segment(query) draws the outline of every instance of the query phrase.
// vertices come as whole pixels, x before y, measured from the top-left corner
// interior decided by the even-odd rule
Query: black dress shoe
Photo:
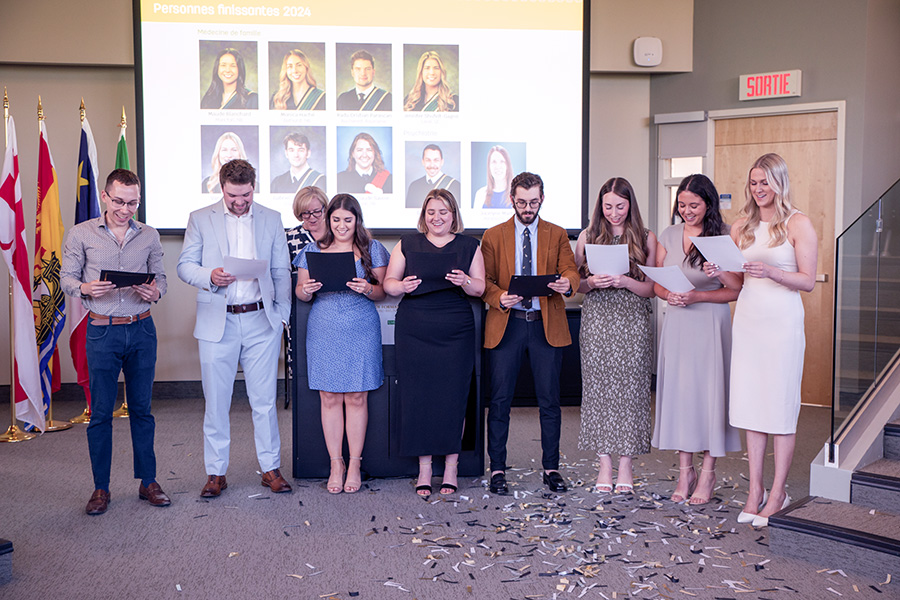
[[[567,487],[561,475],[558,471],[552,471],[549,473],[543,473],[543,483],[549,487],[552,492],[563,492],[567,491]]]
[[[505,477],[505,473],[501,472],[492,475],[490,482],[490,492],[499,495],[508,495],[509,493],[508,485]]]

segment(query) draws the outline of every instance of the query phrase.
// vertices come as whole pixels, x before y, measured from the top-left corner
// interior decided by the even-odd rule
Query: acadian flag
[[[99,217],[100,213],[98,197],[98,167],[97,150],[89,123],[86,116],[82,122],[76,188],[75,224]],[[69,344],[78,384],[83,388],[89,410],[91,405],[88,364],[86,354],[87,311],[80,299],[74,298],[69,300],[68,313],[68,320],[70,331]]]
[[[59,388],[59,364],[57,350],[57,342],[65,324],[65,296],[60,284],[62,245],[64,229],[59,206],[58,180],[48,143],[45,122],[41,119],[40,128],[35,243],[35,258],[32,294],[37,346],[39,358],[39,368],[44,408],[46,412],[49,407],[52,392]]]
[[[31,297],[28,287],[28,263],[23,209],[15,129],[13,118],[8,117],[8,138],[0,183],[0,249],[7,264],[12,281],[13,309],[13,322],[11,326],[14,332],[15,376],[14,397],[16,418],[44,431],[45,427]]]
[[[125,169],[130,170],[130,163],[126,141],[125,132],[126,127],[125,120],[124,107],[123,112],[122,120],[120,124],[120,133],[117,146],[115,166],[116,169]]]

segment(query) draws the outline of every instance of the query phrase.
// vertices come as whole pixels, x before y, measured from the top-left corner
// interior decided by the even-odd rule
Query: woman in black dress
[[[391,296],[403,296],[396,314],[395,342],[400,394],[400,454],[419,457],[419,473],[415,491],[424,498],[431,495],[432,455],[445,455],[445,464],[441,495],[453,494],[457,489],[457,469],[467,402],[473,373],[476,348],[474,318],[467,296],[480,297],[485,289],[484,260],[476,239],[460,235],[463,226],[456,199],[448,190],[436,189],[428,193],[422,207],[418,227],[420,233],[404,236],[394,248],[384,282],[385,291]],[[446,260],[454,265],[443,277],[427,275],[427,264]],[[426,254],[445,255],[437,261]],[[423,272],[412,272],[410,266]]]

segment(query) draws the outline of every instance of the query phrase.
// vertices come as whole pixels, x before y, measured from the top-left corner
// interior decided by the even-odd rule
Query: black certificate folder
[[[109,270],[101,270],[99,281],[109,281],[115,284],[115,288],[129,287],[138,285],[151,283],[155,277],[155,273],[142,273],[128,272]]]
[[[511,277],[508,294],[521,296],[525,298],[540,296],[549,296],[555,292],[547,286],[548,284],[559,279],[560,274],[553,274],[549,275],[539,275],[535,276],[515,275]]]
[[[350,252],[329,253],[307,252],[306,256],[310,278],[323,284],[318,292],[350,291],[346,284],[357,276],[356,271],[354,254]]]
[[[419,295],[439,290],[455,287],[453,283],[446,279],[446,275],[458,267],[456,253],[410,252],[405,254],[406,260],[406,273],[420,279],[421,283],[410,295]]]

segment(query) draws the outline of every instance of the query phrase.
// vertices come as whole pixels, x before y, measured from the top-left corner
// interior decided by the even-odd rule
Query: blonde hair
[[[297,191],[293,200],[292,210],[298,221],[302,221],[301,214],[302,212],[310,210],[310,206],[313,202],[318,201],[323,209],[323,215],[328,204],[328,200],[326,195],[320,188],[312,186],[306,186]]]
[[[788,233],[787,228],[787,221],[794,211],[790,196],[790,185],[787,166],[783,158],[777,154],[769,153],[758,158],[749,169],[747,181],[745,188],[745,204],[740,214],[745,220],[738,230],[739,247],[743,249],[752,245],[755,240],[755,231],[761,221],[759,208],[751,192],[750,183],[750,174],[755,169],[760,169],[765,172],[768,185],[775,193],[774,204],[775,213],[772,219],[768,224],[770,240],[769,247],[777,247],[786,241]]]
[[[236,144],[240,154],[240,159],[247,160],[247,155],[242,142],[239,136],[233,132],[224,132],[218,139],[213,154],[211,162],[212,172],[207,182],[208,192],[213,193],[217,185],[219,185],[219,171],[223,165],[219,160],[219,155],[224,141],[230,140]]]
[[[450,111],[457,107],[452,97],[452,91],[446,81],[446,71],[443,63],[439,55],[436,51],[427,51],[421,55],[418,62],[416,80],[411,91],[408,94],[403,110],[406,111],[412,111],[417,103],[420,99],[425,88],[423,80],[423,75],[424,63],[429,59],[435,60],[438,64],[441,70],[441,79],[438,87],[437,100],[439,112],[444,111]]]
[[[316,88],[316,81],[312,73],[310,61],[306,55],[300,49],[292,49],[284,56],[279,78],[279,88],[273,96],[273,104],[276,109],[284,111],[287,107],[287,101],[291,96],[293,92],[292,88],[293,82],[287,77],[287,60],[292,56],[297,57],[307,70],[305,79],[310,88]]]
[[[455,234],[460,233],[464,230],[461,214],[456,199],[450,191],[445,189],[431,189],[427,194],[422,206],[417,226],[418,231],[422,233],[427,233],[426,214],[428,203],[432,200],[437,200],[443,203],[452,214],[452,222],[450,232]]]

